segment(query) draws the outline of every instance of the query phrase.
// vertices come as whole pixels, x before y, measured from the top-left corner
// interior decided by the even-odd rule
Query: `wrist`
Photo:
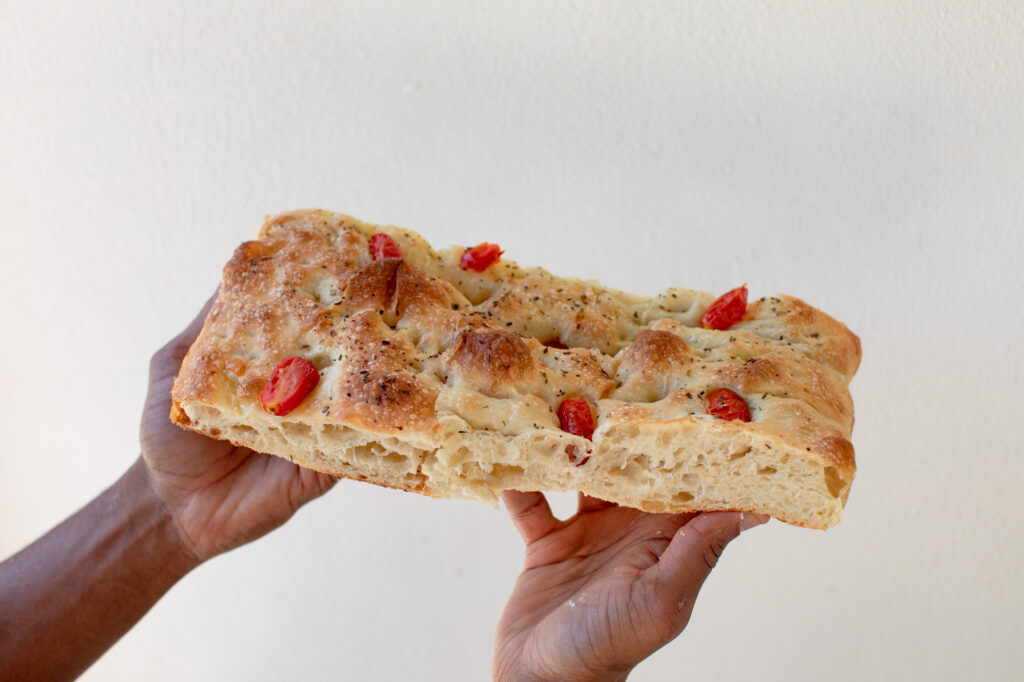
[[[559,674],[551,674],[539,673],[523,670],[514,670],[494,678],[499,682],[618,682],[625,682],[631,670],[620,672],[589,672],[577,675],[566,676]]]
[[[519,663],[508,668],[495,670],[494,679],[498,682],[624,682],[632,670],[633,666],[604,670],[587,669],[576,671],[561,670],[537,665]]]
[[[112,488],[118,505],[126,512],[139,534],[139,541],[146,552],[155,561],[159,561],[165,573],[175,581],[203,562],[185,541],[173,516],[156,493],[148,467],[140,456]]]

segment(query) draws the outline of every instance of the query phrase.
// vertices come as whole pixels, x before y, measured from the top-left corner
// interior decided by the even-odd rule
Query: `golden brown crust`
[[[790,343],[795,343],[809,358],[826,364],[848,379],[854,375],[859,366],[861,355],[860,340],[846,326],[797,298],[786,296],[774,296],[758,299],[750,304],[745,319],[751,321],[747,326],[753,331],[765,338]]]
[[[448,375],[456,374],[462,380],[473,382],[486,395],[501,396],[507,394],[506,387],[515,389],[539,374],[539,363],[532,355],[525,339],[515,334],[499,330],[482,332],[463,331],[444,356],[443,364]]]
[[[860,340],[843,325],[795,297],[775,296],[751,301],[743,320],[726,331],[703,330],[697,321],[714,297],[701,292],[675,288],[649,300],[519,265],[505,259],[480,273],[459,269],[460,248],[437,252],[412,231],[373,225],[326,211],[297,211],[268,219],[256,240],[241,244],[225,267],[221,291],[174,384],[174,422],[208,433],[214,421],[244,429],[220,436],[301,459],[305,466],[430,494],[455,494],[452,486],[537,485],[539,469],[578,489],[633,471],[633,450],[646,447],[645,459],[666,461],[643,498],[619,500],[646,509],[741,508],[756,511],[754,504],[716,497],[714,481],[702,482],[700,491],[670,495],[655,482],[702,466],[684,459],[701,447],[731,448],[730,443],[748,442],[762,460],[784,451],[806,466],[799,475],[821,478],[817,494],[844,501],[856,469],[852,446],[853,405],[846,385],[860,363]],[[291,354],[308,358],[321,372],[321,382],[286,421],[266,421],[257,396],[277,362]],[[577,396],[590,400],[599,416],[588,469],[563,460],[566,445],[580,446],[559,430],[555,410],[563,398]],[[722,386],[738,392],[749,404],[754,419],[748,424],[711,419],[704,411],[703,396]],[[514,460],[473,463],[472,443],[527,453],[544,443],[558,458],[515,469]],[[376,232],[387,232],[403,250],[401,259],[370,260],[367,239]],[[816,518],[796,514],[784,520],[821,527],[839,519],[834,509]],[[678,445],[680,433],[707,445]],[[363,458],[342,465],[339,453]],[[761,463],[756,471],[771,473],[779,468]],[[277,433],[285,422],[294,433]]]
[[[422,430],[430,429],[435,424],[434,403],[438,392],[417,379],[409,370],[411,349],[404,339],[391,335],[378,314],[368,310],[350,316],[339,322],[337,366],[340,370],[332,391],[334,398],[328,405],[335,419],[360,428],[377,431],[390,431],[402,426]]]

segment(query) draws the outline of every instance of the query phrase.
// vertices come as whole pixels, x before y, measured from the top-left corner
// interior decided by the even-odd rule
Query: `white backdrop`
[[[826,534],[772,523],[732,544],[701,596],[688,631],[638,668],[632,680],[1019,679],[1024,672],[1022,404],[1024,204],[1024,9],[1013,2],[732,3],[536,2],[261,2],[0,2],[0,373],[0,557],[11,554],[83,504],[117,477],[134,459],[149,354],[184,325],[214,289],[223,263],[268,213],[318,206],[417,229],[436,245],[498,240],[512,259],[649,295],[676,284],[719,292],[747,280],[753,296],[782,292],[798,295],[847,323],[863,339],[864,363],[853,383],[859,473],[842,524]],[[493,628],[521,562],[521,544],[502,511],[343,482],[276,533],[195,570],[85,676],[89,680],[475,680],[488,678]]]

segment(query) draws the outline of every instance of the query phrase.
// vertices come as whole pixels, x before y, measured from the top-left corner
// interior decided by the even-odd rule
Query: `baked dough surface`
[[[392,226],[378,226],[328,211],[302,210],[268,219],[255,240],[243,243],[225,267],[219,295],[174,382],[172,418],[179,425],[330,473],[434,496],[495,500],[500,490],[578,490],[595,497],[654,512],[732,509],[764,513],[797,525],[823,529],[838,523],[856,470],[852,445],[853,407],[847,386],[860,361],[860,340],[842,324],[796,298],[779,295],[749,302],[744,319],[725,332],[702,329],[698,319],[715,297],[699,290],[671,289],[655,297],[641,297],[515,264],[505,258],[482,273],[460,269],[461,246],[435,252],[419,234]],[[294,411],[280,418],[263,411],[258,395],[276,364],[291,354],[308,358],[322,373],[318,386]],[[561,431],[555,409],[567,397],[583,397],[596,407],[597,425],[592,442]],[[722,421],[704,413],[703,396],[722,386],[738,392],[751,407],[751,422]],[[366,243],[377,231],[392,236],[404,258],[371,261]]]

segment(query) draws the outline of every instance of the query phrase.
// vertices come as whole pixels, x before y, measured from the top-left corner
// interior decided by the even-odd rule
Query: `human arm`
[[[182,544],[172,521],[152,492],[144,463],[138,459],[117,482],[64,522],[0,566],[0,680],[71,680],[82,672],[137,622],[173,584],[199,563]]]
[[[642,660],[677,636],[688,622],[698,592],[727,544],[743,530],[768,521],[764,516],[731,512],[695,514],[649,514],[580,495],[578,514],[563,522],[554,518],[543,494],[506,491],[502,497],[526,545],[526,561],[497,629],[493,670],[495,680],[571,680],[602,681],[622,680]]]
[[[263,535],[286,521],[301,505],[327,491],[336,479],[305,469],[286,461],[179,429],[169,421],[171,386],[185,353],[202,326],[209,304],[189,327],[152,357],[148,395],[141,424],[141,455],[117,482],[69,519],[0,565],[0,680],[67,680],[78,676],[139,620],[173,584],[202,562]]]

